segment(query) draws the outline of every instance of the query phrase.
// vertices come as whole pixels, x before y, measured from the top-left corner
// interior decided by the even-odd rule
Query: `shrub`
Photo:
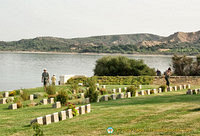
[[[57,96],[56,97],[56,101],[60,101],[62,105],[66,104],[68,100],[68,96],[67,91],[66,91],[62,89],[62,90],[59,91]]]
[[[20,90],[16,90],[16,95],[20,95]]]
[[[97,87],[96,89],[96,82],[95,78],[91,78],[87,80],[89,81],[87,83],[89,87],[86,91],[85,96],[85,98],[90,98],[91,103],[92,102],[96,102],[98,98],[98,91],[96,91]]]
[[[44,96],[44,94],[42,93],[34,93],[33,96],[34,94],[34,99],[37,99]]]
[[[101,88],[99,91],[101,95],[107,94],[108,92],[105,88]]]
[[[56,98],[57,96],[57,94],[53,94],[55,95],[48,95],[48,99],[51,98]]]
[[[96,65],[94,71],[94,75],[103,76],[136,76],[145,75],[154,76],[155,74],[155,70],[149,67],[141,60],[130,59],[124,56],[106,56],[99,59],[96,61]]]
[[[41,125],[37,123],[34,123],[31,125],[35,133],[33,136],[44,136],[43,131],[40,126],[41,126]]]
[[[162,93],[163,91],[164,93],[167,88],[167,85],[160,85],[162,86],[158,87],[162,89]]]
[[[23,90],[23,94],[21,94],[21,98],[25,101],[30,99],[29,98],[30,95],[27,90]]]
[[[47,85],[46,92],[48,95],[52,95],[56,94],[56,89],[55,85],[49,85],[48,87]]]
[[[3,98],[3,96],[4,95],[0,94],[0,98]]]
[[[14,90],[10,92],[9,91],[9,96],[15,96],[16,95],[16,91]]]
[[[8,98],[7,97],[6,102],[9,103],[13,102],[13,99],[12,98]]]
[[[76,108],[74,104],[70,103],[69,103],[65,106],[67,106],[66,110],[71,109],[72,109],[72,112],[73,116],[77,116],[78,115],[78,111],[74,108]]]
[[[127,87],[126,93],[127,92],[131,92],[131,95],[134,96],[135,96],[136,90],[137,88],[134,86],[131,86]]]

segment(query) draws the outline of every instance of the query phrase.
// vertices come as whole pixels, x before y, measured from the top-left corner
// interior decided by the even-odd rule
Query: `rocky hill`
[[[97,36],[82,38],[76,38],[68,39],[52,37],[39,37],[32,39],[24,39],[17,41],[8,42],[2,41],[0,43],[0,51],[40,51],[63,52],[73,52],[84,53],[88,52],[99,53],[131,53],[129,54],[138,53],[148,53],[152,54],[156,53],[161,54],[174,54],[172,53],[196,54],[200,52],[200,31],[196,32],[187,33],[181,32],[177,32],[167,37],[160,36],[151,34],[136,34],[114,35]]]

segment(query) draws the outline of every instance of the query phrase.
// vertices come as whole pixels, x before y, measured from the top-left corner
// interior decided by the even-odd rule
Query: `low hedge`
[[[94,76],[96,79],[98,84],[99,83],[101,85],[137,85],[141,84],[143,85],[147,85],[152,83],[154,78],[151,76]],[[68,80],[67,84],[76,83],[84,83],[82,84],[86,85],[87,81],[88,78],[84,77],[79,77],[77,78],[72,78]]]

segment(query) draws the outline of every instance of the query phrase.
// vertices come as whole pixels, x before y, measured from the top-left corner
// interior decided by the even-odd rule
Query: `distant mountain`
[[[163,44],[181,43],[194,43],[199,41],[200,39],[200,31],[196,32],[187,33],[181,32],[177,32],[167,37],[164,37],[158,40],[150,40],[146,41],[146,40],[139,43],[137,44],[140,45],[149,46],[153,46]]]
[[[8,42],[2,41],[0,43],[0,51],[42,51],[49,52],[47,51],[56,52],[68,52],[89,53],[87,52],[94,53],[127,53],[131,54],[135,53],[162,54],[171,54],[175,53],[182,54],[198,54],[200,51],[200,31],[196,32],[187,33],[181,32],[177,32],[167,37],[160,36],[151,34],[135,34],[113,35],[97,36],[82,38],[76,38],[68,39],[52,37],[39,37],[32,39],[24,39],[17,41]]]

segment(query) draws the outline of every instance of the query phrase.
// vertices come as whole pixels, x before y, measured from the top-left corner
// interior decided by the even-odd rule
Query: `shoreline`
[[[126,56],[166,56],[171,57],[174,55],[170,55],[156,54],[139,54],[141,53],[135,54],[130,54],[114,53],[84,53],[70,52],[71,53],[67,52],[48,52],[32,51],[0,51],[0,53],[11,53],[16,54],[14,53],[21,54],[63,54],[74,55],[78,54],[83,55],[93,55],[108,56],[119,56],[117,55]]]

